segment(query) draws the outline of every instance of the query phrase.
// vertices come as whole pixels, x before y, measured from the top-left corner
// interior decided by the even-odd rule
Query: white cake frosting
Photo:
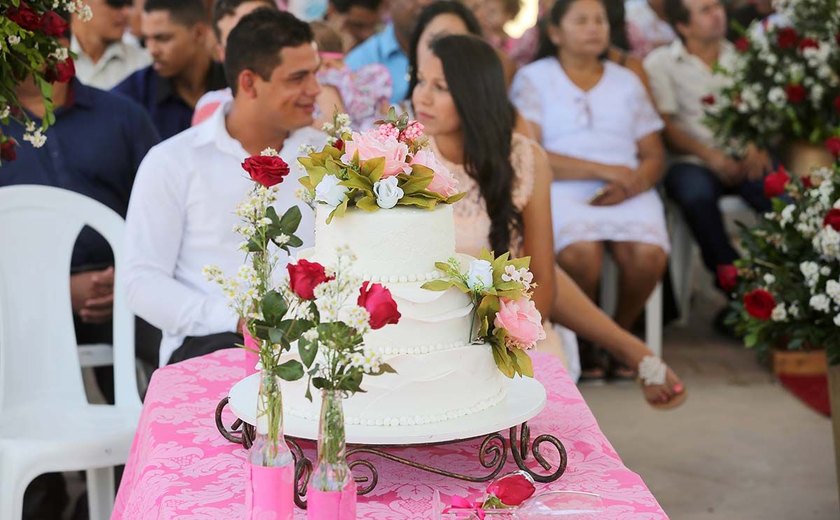
[[[365,335],[365,348],[376,350],[398,373],[365,377],[362,386],[365,392],[356,394],[344,402],[347,423],[377,426],[410,425],[442,421],[489,408],[504,399],[507,389],[505,378],[495,365],[490,346],[486,344],[471,344],[472,305],[468,297],[456,289],[433,291],[420,288],[425,281],[441,276],[433,264],[455,257],[454,223],[451,205],[442,205],[432,210],[399,207],[370,213],[354,209],[326,224],[327,208],[320,206],[316,209],[316,247],[301,252],[298,256],[327,265],[335,262],[337,248],[349,247],[357,258],[353,266],[354,274],[389,287],[402,316],[398,324],[386,326]],[[284,392],[285,407],[289,414],[317,420],[320,406],[318,393],[313,391],[313,403],[304,398],[303,382],[298,381]]]

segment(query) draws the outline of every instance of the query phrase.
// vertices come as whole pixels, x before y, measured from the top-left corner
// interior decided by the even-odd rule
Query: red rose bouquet
[[[718,282],[721,288],[732,293],[731,312],[728,321],[744,339],[746,346],[756,348],[763,354],[772,347],[795,349],[826,348],[830,363],[840,363],[840,162],[835,167],[814,169],[806,176],[791,175],[781,169],[765,178],[765,194],[772,198],[773,210],[762,217],[756,226],[741,229],[741,243],[746,254],[733,265],[718,267]]]
[[[799,139],[820,145],[832,137],[840,136],[840,13],[839,0],[776,0],[777,16],[765,21],[754,22],[737,42],[734,59],[719,64],[717,72],[727,79],[727,85],[716,95],[703,100],[707,114],[707,124],[724,145],[730,145],[737,151],[743,150],[747,144],[753,143],[763,148],[772,148],[786,141]]]
[[[18,121],[27,127],[23,139],[37,148],[43,146],[46,139],[44,132],[55,121],[51,94],[51,82],[68,82],[75,74],[73,58],[66,47],[58,39],[64,37],[68,27],[67,19],[74,14],[84,21],[91,19],[91,9],[81,0],[29,0],[0,2],[0,124],[8,124],[10,118]],[[19,84],[29,79],[34,80],[45,102],[45,114],[39,126],[27,116],[18,99],[16,89]],[[0,163],[14,160],[16,141],[0,132]]]

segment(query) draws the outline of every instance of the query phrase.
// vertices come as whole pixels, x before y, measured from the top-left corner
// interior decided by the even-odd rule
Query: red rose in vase
[[[372,284],[365,280],[360,289],[360,293],[357,301],[357,305],[366,309],[370,315],[370,328],[376,330],[388,324],[395,324],[399,322],[401,315],[394,300],[389,290],[383,285],[376,283]]]
[[[778,30],[777,35],[777,42],[778,46],[782,49],[787,49],[795,47],[799,38],[799,36],[795,29],[789,27],[785,27]]]
[[[744,303],[747,313],[754,318],[764,321],[770,318],[773,310],[776,306],[776,302],[772,294],[768,291],[764,289],[756,289],[744,295]]]
[[[750,41],[745,37],[739,37],[734,43],[736,50],[742,53],[744,53],[748,51],[750,47]]]
[[[785,87],[785,92],[788,100],[792,103],[797,104],[803,102],[806,98],[807,92],[804,86],[797,84],[790,84]]]
[[[778,170],[768,175],[764,180],[764,196],[769,199],[772,198],[777,197],[785,193],[785,188],[790,180],[790,177],[783,166],[780,166]]]
[[[314,289],[322,283],[330,279],[326,274],[324,266],[315,262],[310,262],[304,259],[300,259],[296,264],[287,264],[287,270],[289,274],[289,281],[290,289],[299,297],[305,300],[310,300],[314,299]]]
[[[40,18],[37,13],[24,3],[21,3],[17,9],[13,7],[7,10],[5,14],[7,18],[14,22],[22,28],[31,31],[39,30],[40,22]]]
[[[44,79],[49,82],[68,83],[75,75],[75,66],[72,58],[69,57],[65,60],[57,63],[51,68],[46,71],[44,75]]]
[[[834,155],[835,159],[836,158],[840,157],[840,136],[833,136],[825,140],[824,144],[827,150]]]
[[[808,48],[819,49],[819,43],[816,39],[806,37],[802,39],[799,43],[799,51],[803,51]]]
[[[730,294],[735,288],[737,284],[738,272],[737,268],[731,264],[722,264],[717,266],[716,271],[718,283],[721,289]]]
[[[492,495],[499,499],[502,503],[508,506],[517,506],[533,495],[536,489],[533,481],[531,477],[522,471],[518,471],[503,476],[490,484],[487,489],[487,494]]]
[[[69,24],[59,15],[53,11],[47,11],[41,18],[39,24],[40,28],[46,35],[54,37],[61,37],[65,35]]]
[[[714,105],[716,101],[715,96],[711,94],[704,96],[701,98],[701,102],[703,105],[710,106]]]
[[[836,231],[840,231],[840,209],[832,208],[826,214],[823,221],[823,225],[832,227]]]
[[[0,160],[5,161],[14,161],[16,158],[16,140],[12,138],[9,138],[0,145]]]
[[[269,156],[255,155],[247,158],[241,165],[249,174],[251,179],[267,188],[283,182],[285,176],[289,174],[290,170],[288,165],[284,160],[277,156]]]
[[[833,103],[834,110],[839,113],[840,113],[840,95],[839,95],[834,98]]]

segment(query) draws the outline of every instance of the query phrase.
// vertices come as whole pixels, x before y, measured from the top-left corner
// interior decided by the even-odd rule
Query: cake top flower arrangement
[[[703,98],[709,126],[723,144],[741,152],[750,142],[762,148],[772,148],[784,140],[801,139],[820,145],[833,136],[840,136],[840,5],[837,0],[776,0],[775,6],[779,15],[770,22],[755,22],[735,43],[737,51],[733,59],[718,65],[717,72],[727,80],[726,85],[719,93]]]
[[[300,181],[305,189],[304,197],[307,202],[326,205],[332,209],[328,221],[335,216],[342,216],[349,206],[368,211],[392,208],[399,205],[430,209],[441,203],[451,204],[465,196],[457,190],[458,182],[450,171],[438,160],[429,148],[428,140],[423,134],[423,127],[419,122],[409,120],[406,114],[398,116],[392,106],[386,119],[378,122],[376,127],[366,132],[351,132],[348,127],[349,119],[345,114],[335,114],[333,123],[326,125],[325,131],[331,135],[329,142],[321,151],[309,150],[306,156],[298,159],[308,173]]]
[[[765,195],[772,199],[773,211],[766,213],[756,226],[742,227],[741,236],[746,255],[732,265],[718,267],[719,286],[733,294],[728,321],[744,339],[745,346],[756,348],[762,354],[773,348],[797,350],[825,348],[831,364],[840,363],[840,162],[832,168],[819,168],[802,177],[790,174],[782,168],[765,178]]]
[[[495,363],[501,372],[511,378],[516,375],[534,377],[530,358],[525,351],[535,346],[537,342],[546,338],[540,314],[531,298],[534,288],[533,275],[529,270],[530,257],[511,259],[509,252],[495,258],[493,253],[483,250],[479,258],[471,261],[466,271],[458,259],[452,258],[445,262],[436,263],[436,268],[445,274],[444,278],[425,283],[422,287],[429,290],[442,291],[453,287],[470,296],[473,303],[474,323],[470,331],[470,342],[491,343]]]
[[[81,0],[29,0],[0,2],[0,123],[6,126],[11,118],[26,126],[24,139],[39,149],[46,141],[44,131],[55,122],[51,82],[68,82],[75,74],[73,59],[67,48],[59,42],[59,38],[64,36],[68,27],[67,18],[75,12],[83,22],[91,19],[91,9]],[[31,78],[39,89],[44,100],[45,114],[39,126],[29,118],[19,101],[16,92],[17,85]],[[0,163],[15,160],[17,142],[0,131]]]

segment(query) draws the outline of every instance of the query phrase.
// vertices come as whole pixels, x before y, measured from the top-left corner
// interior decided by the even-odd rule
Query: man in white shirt
[[[644,62],[655,101],[665,122],[664,137],[671,153],[671,164],[664,181],[667,194],[679,205],[698,244],[706,267],[713,272],[721,265],[731,264],[739,256],[727,237],[717,200],[724,194],[737,194],[758,211],[769,211],[770,203],[763,195],[763,177],[771,167],[768,154],[751,146],[742,157],[731,157],[717,144],[711,131],[704,123],[704,100],[711,101],[724,80],[712,73],[715,62],[727,60],[736,51],[725,38],[727,26],[724,8],[719,0],[665,0],[665,11],[679,38],[668,46],[658,48],[651,52]]]
[[[77,56],[74,61],[77,78],[84,84],[108,91],[134,72],[151,64],[151,57],[143,48],[122,41],[127,28],[132,10],[132,0],[87,0],[93,14],[92,19],[86,22],[79,20],[78,16],[72,16],[72,36],[70,48]]]
[[[237,334],[241,319],[228,305],[228,301],[217,285],[204,279],[202,268],[213,264],[233,276],[245,259],[239,245],[242,239],[232,229],[239,222],[233,211],[245,197],[254,184],[240,166],[244,159],[269,147],[280,150],[280,155],[292,168],[292,174],[282,183],[276,205],[279,214],[292,205],[300,206],[303,217],[298,233],[306,247],[314,242],[314,216],[310,208],[296,199],[297,179],[303,172],[296,159],[301,145],[323,146],[327,135],[310,128],[316,98],[320,91],[315,75],[320,62],[310,27],[289,13],[261,10],[243,18],[230,34],[224,72],[235,97],[208,121],[171,138],[152,149],[140,166],[128,210],[125,276],[123,280],[130,309],[163,331],[160,354],[161,365],[197,356],[243,341]]]

